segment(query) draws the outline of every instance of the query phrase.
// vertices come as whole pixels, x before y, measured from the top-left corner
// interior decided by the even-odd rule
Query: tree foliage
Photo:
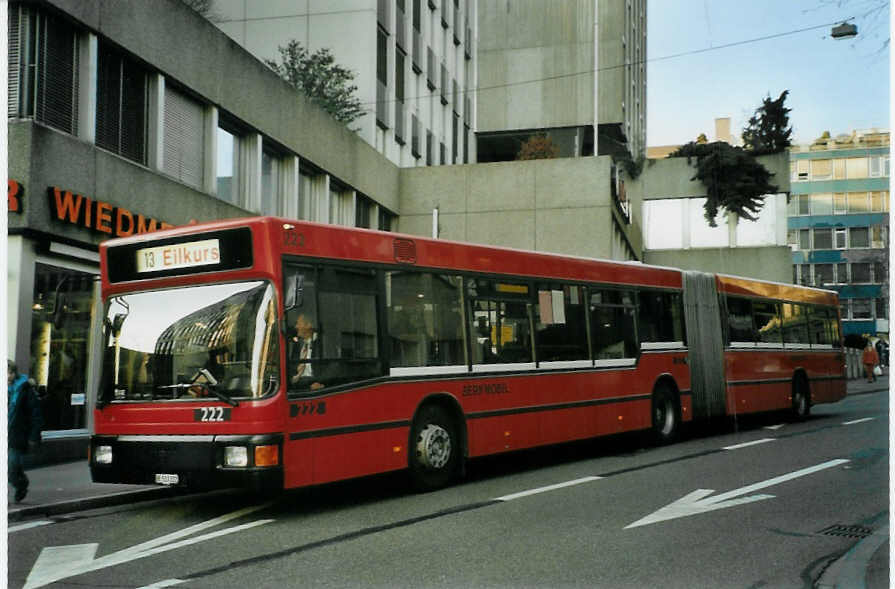
[[[219,22],[223,19],[216,11],[213,4],[215,0],[183,0],[181,1],[206,19],[212,22]]]
[[[777,192],[777,186],[770,183],[771,173],[754,158],[750,153],[739,147],[732,146],[725,142],[718,141],[710,143],[689,142],[668,156],[671,157],[687,157],[688,163],[692,165],[692,159],[696,159],[696,173],[692,179],[701,181],[706,188],[707,198],[704,215],[710,226],[715,227],[719,209],[723,208],[749,220],[755,220],[763,205],[763,195]]]
[[[273,60],[264,61],[270,67],[287,82],[333,116],[338,121],[348,124],[365,114],[365,109],[355,94],[357,87],[351,83],[355,77],[354,72],[337,64],[334,57],[329,49],[323,48],[311,53],[296,40],[291,40],[287,45],[279,47],[280,64]]]
[[[789,91],[785,90],[774,101],[769,96],[764,99],[762,106],[758,108],[748,122],[742,133],[742,139],[744,147],[755,155],[777,153],[784,150],[791,145],[790,138],[793,130],[789,124],[789,113],[791,109],[785,107],[784,103]]]
[[[559,147],[549,137],[542,133],[538,133],[530,136],[526,141],[521,144],[521,148],[517,155],[517,160],[553,159],[557,157],[559,152]]]

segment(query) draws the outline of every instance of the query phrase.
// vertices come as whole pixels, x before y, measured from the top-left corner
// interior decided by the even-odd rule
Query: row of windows
[[[642,347],[661,345],[684,345],[684,326],[680,293],[589,285],[515,281],[416,271],[382,271],[341,267],[294,265],[286,267],[287,300],[296,300],[295,306],[287,310],[287,324],[296,328],[290,335],[287,369],[294,391],[306,390],[318,383],[325,386],[380,376],[389,367],[397,373],[429,366],[465,372],[471,364],[474,370],[500,369],[500,365],[563,362],[618,361],[633,362]],[[310,324],[316,329],[312,337],[301,327]],[[305,351],[309,342],[315,353]]]
[[[840,312],[843,320],[855,320],[888,319],[888,302],[886,298],[855,298],[853,299],[840,299]]]
[[[881,212],[889,211],[889,191],[872,191],[870,192],[827,193],[819,193],[791,196],[788,205],[788,216],[824,215]]]
[[[889,177],[889,155],[881,156],[874,156],[822,159],[803,159],[791,160],[791,181],[811,181],[866,178],[871,177]]]
[[[761,344],[774,346],[793,345],[840,346],[839,325],[835,308],[793,303],[758,300],[732,296],[726,296],[727,318],[727,340],[732,346]]]
[[[867,248],[886,248],[887,236],[887,226],[880,224],[867,227],[849,227],[792,229],[788,231],[788,244],[799,250],[837,250]]]
[[[94,142],[98,147],[154,169],[227,202],[255,212],[370,227],[370,199],[346,187],[321,190],[319,180],[327,173],[310,167],[293,154],[229,114],[196,99],[187,90],[121,52],[100,37],[96,53],[96,88],[84,88],[77,72],[85,69],[83,59],[90,59],[90,35],[43,11],[12,3],[9,7],[9,117],[34,118],[49,126]],[[89,129],[82,123],[90,119],[84,109],[95,91],[95,124]],[[390,229],[395,216],[380,207],[378,228]],[[164,88],[163,100],[156,106],[149,97],[157,85]],[[286,178],[298,168],[299,186]],[[346,193],[353,206],[343,206]],[[205,138],[214,134],[212,146]]]
[[[835,284],[885,284],[888,280],[888,275],[884,264],[879,261],[874,262],[851,262],[804,264],[793,264],[793,283],[808,286],[824,287]]]

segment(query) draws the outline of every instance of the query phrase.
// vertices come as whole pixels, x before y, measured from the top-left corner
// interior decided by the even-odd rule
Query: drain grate
[[[846,525],[837,524],[828,527],[818,532],[819,534],[855,538],[865,538],[873,534],[873,529],[865,526],[855,525]]]

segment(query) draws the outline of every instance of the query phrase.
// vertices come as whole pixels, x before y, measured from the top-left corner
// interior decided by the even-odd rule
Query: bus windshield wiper
[[[173,389],[177,390],[188,389],[195,387],[201,387],[210,392],[223,401],[236,408],[240,404],[217,388],[218,382],[210,372],[205,368],[201,368],[191,382],[187,383],[180,383],[169,385],[160,385],[157,389]],[[205,380],[201,381],[197,380],[201,375]]]

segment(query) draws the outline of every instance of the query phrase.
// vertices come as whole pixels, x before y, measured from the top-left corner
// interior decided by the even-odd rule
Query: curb
[[[35,516],[51,516],[103,507],[114,506],[135,502],[172,497],[177,494],[177,488],[163,487],[128,491],[114,494],[90,497],[39,505],[17,509],[12,509],[7,512],[7,522],[14,522]]]
[[[885,525],[874,531],[873,534],[861,540],[826,569],[821,577],[814,586],[820,589],[830,589],[860,587],[865,587],[865,581],[868,565],[878,549],[889,539],[889,524],[887,520]]]

